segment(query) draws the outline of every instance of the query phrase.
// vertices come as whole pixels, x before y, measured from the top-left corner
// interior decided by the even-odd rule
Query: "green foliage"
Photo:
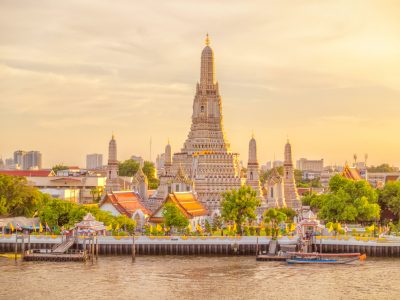
[[[125,162],[120,162],[118,168],[119,169],[118,174],[121,176],[128,176],[130,177],[135,175],[138,170],[140,166],[140,165],[137,161],[130,159],[128,160],[123,161]]]
[[[154,163],[149,161],[145,161],[144,163],[143,170],[144,174],[147,176],[149,184],[149,189],[157,189],[157,188],[159,184],[159,179],[156,178],[156,171]]]
[[[162,214],[164,218],[165,225],[169,227],[176,227],[180,229],[187,227],[189,224],[189,222],[185,215],[183,214],[175,204],[171,203],[166,203],[163,209]]]
[[[296,211],[291,208],[287,207],[283,207],[281,208],[277,208],[276,210],[286,215],[286,219],[284,220],[290,221],[292,222],[294,218],[297,214]]]
[[[282,222],[286,221],[287,219],[287,215],[281,211],[277,209],[272,208],[267,210],[266,210],[263,215],[264,219],[264,222],[270,224],[271,232],[273,237],[277,237],[279,232],[279,228],[278,225]]]
[[[59,227],[72,228],[77,223],[81,221],[86,214],[90,212],[98,221],[103,222],[106,226],[111,225],[115,228],[118,224],[120,228],[133,233],[136,226],[136,222],[124,215],[116,216],[117,217],[112,216],[110,212],[102,211],[98,207],[86,206],[62,200],[58,199],[48,199],[38,208],[39,212],[38,216],[43,224],[47,223],[51,228],[56,227],[61,228]]]
[[[212,229],[215,231],[221,229],[222,225],[222,217],[218,215],[216,215],[213,217],[212,224]]]
[[[128,176],[130,177],[135,175],[139,169],[140,168],[140,164],[136,161],[131,159],[127,160],[124,160],[126,161],[119,163],[119,175],[122,176]],[[145,161],[143,167],[143,172],[146,176],[148,180],[150,190],[151,189],[155,189],[159,186],[159,181],[156,177],[156,171],[154,163],[149,161]]]
[[[372,166],[367,168],[368,172],[375,173],[382,173],[397,172],[398,170],[398,168],[388,165],[390,164],[384,163],[383,164],[376,166]]]
[[[382,208],[383,209],[389,209],[393,214],[398,216],[399,219],[400,217],[400,181],[396,181],[394,182],[388,182],[381,191],[379,191],[378,201]]]
[[[211,233],[212,231],[212,227],[208,220],[206,220],[205,223],[205,230],[207,233]]]
[[[334,222],[340,221],[347,222],[364,222],[379,219],[380,215],[380,208],[377,202],[377,192],[365,181],[354,181],[343,177],[339,175],[335,175],[330,181],[329,186],[331,191],[327,194],[321,195],[312,195],[305,201],[310,201],[311,206],[320,208],[319,214],[318,214],[321,219]]]
[[[260,180],[263,185],[266,182],[272,171],[272,169],[261,173],[260,176]],[[278,172],[281,176],[283,176],[283,172],[284,172],[283,166],[281,166],[276,168]]]
[[[45,199],[50,197],[41,193],[35,188],[29,185],[25,177],[18,177],[14,176],[0,175],[0,214],[3,216],[10,216],[8,217],[20,216],[31,217],[35,214],[36,208]]]
[[[62,164],[58,164],[54,166],[53,165],[52,169],[55,174],[57,174],[58,171],[64,170],[68,170],[69,168],[69,167]]]
[[[223,199],[221,203],[222,211],[222,216],[225,221],[234,221],[237,225],[237,233],[241,233],[241,229],[242,225],[245,221],[250,221],[256,218],[255,212],[256,208],[260,205],[260,201],[256,198],[256,193],[251,187],[247,186],[242,186],[238,190],[234,190],[223,193]]]

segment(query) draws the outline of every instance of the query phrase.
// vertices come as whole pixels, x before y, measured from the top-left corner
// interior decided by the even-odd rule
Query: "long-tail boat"
[[[314,253],[292,252],[287,252],[289,258],[286,260],[288,264],[347,264],[359,261],[366,261],[366,254],[356,253],[324,253],[326,254],[318,253]]]

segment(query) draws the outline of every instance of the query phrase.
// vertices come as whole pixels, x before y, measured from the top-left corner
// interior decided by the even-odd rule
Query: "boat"
[[[366,261],[366,254],[356,253],[328,253],[324,254],[318,253],[289,252],[288,253],[289,258],[285,261],[289,264],[347,264],[360,261]]]

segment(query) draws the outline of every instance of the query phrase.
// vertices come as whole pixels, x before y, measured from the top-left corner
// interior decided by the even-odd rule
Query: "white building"
[[[102,154],[94,153],[92,154],[88,154],[86,157],[86,169],[91,170],[101,169],[103,165],[103,156]]]
[[[301,159],[297,160],[296,166],[298,170],[304,171],[321,172],[323,171],[324,167],[324,161],[323,159],[317,160],[311,160],[304,158],[299,158]]]

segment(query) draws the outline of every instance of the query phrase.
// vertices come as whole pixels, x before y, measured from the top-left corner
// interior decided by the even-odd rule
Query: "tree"
[[[276,209],[272,208],[267,210],[266,210],[263,215],[265,223],[269,223],[271,225],[272,231],[272,237],[277,237],[279,232],[279,228],[278,225],[282,222],[286,221],[288,216],[284,213]]]
[[[365,222],[379,219],[380,215],[380,208],[377,202],[377,193],[365,180],[356,181],[345,178],[339,175],[335,175],[329,182],[329,193],[322,195],[314,195],[310,200],[311,207],[312,206],[320,208],[318,215],[322,220],[333,222]]]
[[[297,215],[296,211],[289,207],[284,207],[276,209],[278,211],[286,215],[286,219],[292,221],[293,221],[294,217]]]
[[[184,215],[174,203],[168,202],[164,205],[162,212],[164,219],[164,221],[165,225],[169,227],[177,227],[178,229],[182,229],[188,226],[189,224],[188,218]]]
[[[388,165],[390,164],[384,163],[383,164],[376,166],[372,166],[367,168],[368,172],[375,173],[384,173],[397,172],[398,170],[398,168]]]
[[[222,217],[216,214],[213,218],[212,221],[212,229],[215,231],[221,229],[222,225]]]
[[[145,161],[144,163],[143,170],[144,174],[147,176],[149,184],[149,188],[152,189],[157,189],[158,185],[159,185],[159,181],[156,177],[156,171],[154,163],[149,161]]]
[[[138,170],[140,166],[138,162],[134,160],[130,159],[129,160],[125,160],[124,162],[119,163],[119,170],[118,174],[121,176],[127,176],[131,177],[135,175]]]
[[[54,172],[56,175],[58,171],[64,170],[68,170],[69,168],[69,167],[62,164],[56,164],[56,165],[52,167],[53,172]]]
[[[400,219],[400,181],[397,181],[393,182],[388,182],[381,191],[379,191],[378,201],[382,208],[382,210],[388,210],[394,214],[395,215]]]
[[[225,221],[231,221],[237,224],[237,233],[242,233],[242,224],[246,221],[250,221],[256,218],[255,212],[256,208],[260,205],[260,201],[257,197],[256,191],[254,191],[251,187],[247,186],[243,186],[236,190],[234,189],[230,191],[223,193],[223,199],[221,203],[222,211],[222,216]]]
[[[21,216],[32,217],[35,213],[37,207],[46,197],[35,188],[29,185],[25,177],[12,176],[4,175],[0,175],[0,214],[3,216],[8,216],[12,217],[17,216]]]

